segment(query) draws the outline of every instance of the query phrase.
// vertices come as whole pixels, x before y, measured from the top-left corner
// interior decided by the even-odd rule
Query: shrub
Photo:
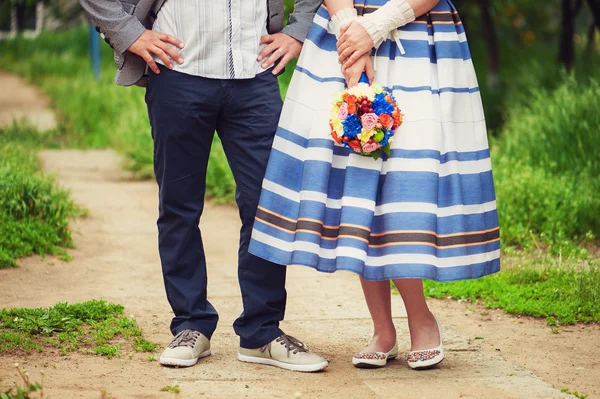
[[[535,245],[539,238],[545,244],[551,244],[554,251],[562,251],[575,248],[573,242],[600,237],[600,114],[596,111],[600,100],[600,84],[592,78],[587,85],[579,83],[572,77],[567,77],[553,92],[540,89],[533,91],[527,106],[515,106],[495,149],[494,156],[495,177],[503,245],[519,245],[527,248]]]
[[[555,175],[539,167],[532,167],[524,161],[504,156],[497,156],[494,160],[494,172],[501,231],[501,239],[504,246],[518,246],[529,248],[536,245],[536,240],[540,239],[540,244],[550,244],[556,252],[573,246],[568,243],[600,236],[600,197],[589,180],[582,177],[577,180],[568,174]]]
[[[540,89],[533,92],[529,102],[526,106],[515,109],[505,128],[501,144],[503,153],[511,157],[522,160],[533,166],[541,167],[550,172],[558,174],[571,174],[575,178],[581,175],[588,175],[595,179],[600,179],[600,114],[598,110],[600,103],[600,83],[592,78],[587,84],[578,83],[574,78],[567,78],[564,83],[552,92]]]
[[[40,173],[35,150],[11,141],[21,131],[24,143],[36,141],[35,132],[28,128],[15,127],[0,131],[0,196],[0,268],[15,266],[17,258],[35,254],[58,254],[66,256],[63,247],[72,247],[72,241],[68,223],[70,218],[81,214],[81,210],[70,200],[68,192],[56,187],[52,178]]]

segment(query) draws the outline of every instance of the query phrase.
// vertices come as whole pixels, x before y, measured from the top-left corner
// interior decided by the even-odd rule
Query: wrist
[[[345,8],[340,10],[335,14],[331,17],[331,26],[334,33],[337,39],[339,39],[341,28],[348,23],[353,21],[357,19],[358,15],[356,9],[352,8]]]

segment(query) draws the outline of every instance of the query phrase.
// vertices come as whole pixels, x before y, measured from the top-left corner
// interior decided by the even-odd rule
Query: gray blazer
[[[126,50],[143,34],[146,29],[151,29],[159,11],[166,0],[79,0],[82,7],[98,31],[104,39],[114,50],[114,59],[118,69],[115,80],[118,85],[128,86],[136,84],[140,86],[146,86],[147,65],[140,57]],[[310,29],[315,13],[323,0],[295,0],[294,11],[289,17],[289,23],[284,28],[284,0],[267,0],[268,6],[268,18],[267,25],[269,33],[283,32],[300,41],[304,41]]]

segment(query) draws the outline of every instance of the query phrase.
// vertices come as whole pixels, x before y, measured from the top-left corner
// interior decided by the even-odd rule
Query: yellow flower
[[[375,130],[371,129],[373,130],[364,130],[357,136],[361,141],[363,144],[369,141],[370,138],[376,133]]]
[[[378,94],[383,93],[383,87],[378,84],[374,83],[371,85],[372,91],[373,89],[374,94]]]
[[[332,123],[333,128],[340,136],[340,138],[343,134],[344,132],[343,126],[341,122],[338,118],[334,118],[336,119],[332,119],[331,123]]]

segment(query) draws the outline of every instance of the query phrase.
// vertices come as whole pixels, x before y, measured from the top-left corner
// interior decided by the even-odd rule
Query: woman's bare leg
[[[396,342],[396,330],[392,319],[391,304],[390,280],[380,281],[369,281],[361,278],[361,282],[367,305],[373,321],[374,329],[374,334],[370,344],[361,352],[387,352],[391,350]]]
[[[437,347],[440,343],[439,331],[434,317],[428,307],[424,297],[422,279],[394,279],[393,281],[401,295],[407,312],[409,329],[411,338],[411,350],[418,350],[431,349]]]

